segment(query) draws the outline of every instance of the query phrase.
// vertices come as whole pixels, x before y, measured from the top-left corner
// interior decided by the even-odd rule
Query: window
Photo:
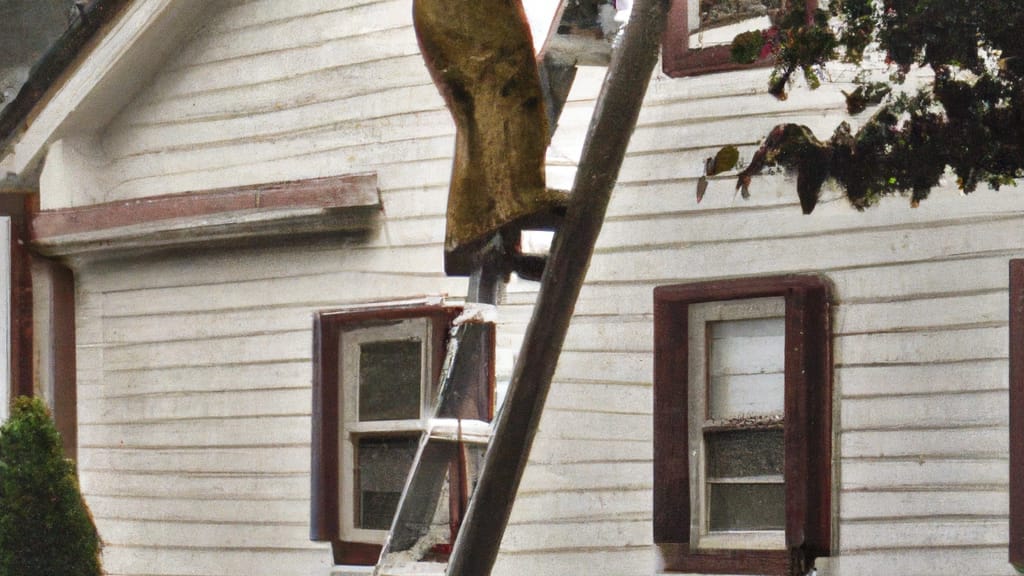
[[[655,290],[654,535],[669,571],[739,574],[803,575],[817,557],[828,555],[831,545],[831,372],[828,294],[824,281],[812,276],[786,276],[760,279],[742,279],[660,287]]]
[[[1010,463],[1009,486],[1010,497],[1009,508],[1009,560],[1018,571],[1024,569],[1024,259],[1010,260],[1009,273],[1009,412]]]
[[[407,477],[435,402],[450,324],[461,309],[444,305],[439,301],[366,307],[316,314],[314,325],[314,360],[312,540],[331,541],[336,564],[375,565],[399,503]],[[474,418],[489,420],[493,397],[493,378],[481,379],[489,384],[473,391]],[[458,512],[464,504],[451,503],[443,509]],[[462,491],[448,488],[449,499],[459,496]]]
[[[412,463],[429,406],[430,363],[428,356],[431,325],[426,318],[408,318],[383,326],[359,326],[343,332],[340,339],[342,413],[339,422],[341,469],[353,472],[341,474],[341,492],[355,496],[341,499],[341,539],[381,543],[396,510],[408,470]]]
[[[743,64],[733,61],[730,54],[732,39],[742,32],[767,30],[773,26],[773,18],[782,10],[786,10],[787,0],[755,0],[741,2],[734,0],[671,0],[663,44],[663,67],[666,74],[673,77],[680,77],[769,65],[771,58],[758,58],[753,64]],[[818,0],[788,0],[805,2],[809,15],[817,9]]]

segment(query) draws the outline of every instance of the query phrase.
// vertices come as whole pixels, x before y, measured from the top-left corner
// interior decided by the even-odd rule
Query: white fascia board
[[[11,348],[11,290],[12,280],[11,252],[10,243],[12,238],[10,217],[0,217],[0,423],[5,422],[9,416],[11,396],[12,369]]]
[[[202,10],[202,3],[198,0],[137,0],[130,3],[102,36],[83,62],[72,64],[70,75],[60,83],[55,92],[36,109],[25,132],[15,139],[7,156],[0,159],[0,176],[12,173],[20,177],[30,172],[42,158],[48,145],[69,132],[101,129],[133,96],[171,51],[177,48],[177,41]]]
[[[530,27],[533,39],[535,53],[539,54],[547,41],[555,25],[555,19],[560,13],[563,2],[550,0],[523,0],[523,5]]]

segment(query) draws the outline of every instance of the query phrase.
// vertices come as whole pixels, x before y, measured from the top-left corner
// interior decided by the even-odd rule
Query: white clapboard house
[[[377,559],[438,382],[448,330],[466,295],[467,278],[445,276],[441,258],[455,127],[419,55],[408,0],[94,0],[1,116],[2,225],[3,381],[9,392],[47,396],[78,464],[82,488],[103,538],[105,570],[112,576],[294,576],[369,573]],[[493,572],[498,575],[794,574],[794,557],[824,576],[1010,576],[1010,554],[1024,560],[1024,472],[1010,473],[1010,455],[1024,465],[1024,406],[1011,403],[1011,389],[1024,388],[1024,266],[1024,199],[1012,188],[960,196],[953,182],[913,210],[899,197],[860,213],[831,190],[810,216],[802,215],[793,181],[780,174],[755,178],[749,201],[734,193],[732,176],[713,177],[700,205],[694,195],[706,158],[725,144],[738,144],[747,159],[775,123],[796,121],[826,136],[846,114],[842,93],[853,79],[840,70],[818,91],[796,88],[785,102],[767,96],[768,69],[728,66],[711,31],[689,34],[700,18],[696,0],[673,0],[663,62],[650,84],[578,304]],[[623,3],[570,1],[571,21],[552,0],[527,2],[538,50],[578,66],[548,154],[548,184],[570,187]],[[513,276],[500,297],[490,367],[495,385],[477,392],[481,421],[500,407],[539,285]],[[442,566],[451,543],[442,533],[425,553]],[[445,493],[453,525],[463,503],[453,487]]]

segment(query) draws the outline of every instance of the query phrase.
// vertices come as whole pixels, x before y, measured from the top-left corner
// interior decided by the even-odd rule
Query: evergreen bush
[[[100,541],[90,513],[81,496],[73,462],[63,457],[59,435],[46,407],[39,399],[22,397],[15,400],[10,419],[0,429],[0,576],[97,576],[101,574],[99,555]]]

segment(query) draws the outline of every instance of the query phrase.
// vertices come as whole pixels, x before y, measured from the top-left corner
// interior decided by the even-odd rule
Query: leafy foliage
[[[746,192],[751,176],[775,164],[798,173],[798,190],[805,213],[813,210],[822,183],[829,178],[839,183],[855,207],[863,208],[890,194],[909,194],[913,205],[924,199],[949,167],[956,176],[959,187],[967,194],[983,183],[994,189],[1024,176],[1024,33],[1024,13],[1018,0],[880,0],[832,0],[830,14],[820,10],[810,18],[802,8],[791,11],[780,24],[775,67],[768,90],[782,99],[795,71],[802,71],[812,89],[818,86],[823,64],[839,59],[859,65],[873,46],[884,53],[893,70],[888,82],[865,82],[847,96],[848,111],[854,115],[877,103],[879,107],[856,133],[844,122],[827,142],[818,141],[803,126],[785,125],[775,128],[740,176],[738,186]],[[892,89],[907,82],[908,73],[914,67],[929,68],[934,74],[928,86],[899,90]]]
[[[22,397],[16,400],[9,420],[0,429],[0,575],[7,576],[98,576],[101,572],[99,557],[100,541],[90,514],[80,494],[73,463],[63,456],[58,433],[44,404],[38,399]]]

